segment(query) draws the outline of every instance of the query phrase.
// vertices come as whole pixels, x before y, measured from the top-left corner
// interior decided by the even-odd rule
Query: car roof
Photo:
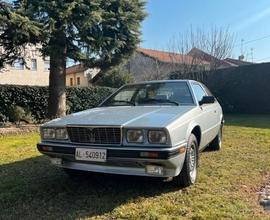
[[[145,81],[139,82],[128,84],[129,85],[134,85],[147,84],[158,83],[162,83],[166,82],[164,83],[177,82],[193,82],[200,83],[200,82],[193,80],[184,79],[182,80],[159,80]]]

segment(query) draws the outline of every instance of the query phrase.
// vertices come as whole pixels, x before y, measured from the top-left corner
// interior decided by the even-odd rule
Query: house
[[[210,67],[210,62],[198,59],[197,59],[189,55],[162,51],[142,48],[138,48],[135,53],[133,57],[130,58],[127,65],[128,71],[134,75],[135,81],[139,81],[159,79],[167,79],[169,73],[177,70],[181,69],[186,72],[189,72],[201,70],[208,70]]]
[[[24,63],[22,58],[15,60],[12,65],[5,65],[4,68],[0,69],[0,84],[24,85],[41,86],[47,86],[49,83],[49,74],[50,62],[48,58],[44,59],[39,51],[37,47],[31,46],[28,45],[25,50],[25,57],[24,57],[26,62]]]
[[[193,48],[186,54],[188,55],[198,59],[203,60],[210,63],[211,68],[218,69],[228,68],[232,67],[236,67],[240,66],[253,64],[252,62],[244,61],[242,56],[240,56],[238,60],[236,59],[229,58],[223,59],[219,59],[197,48]]]
[[[242,60],[240,55],[239,59],[235,59],[229,58],[224,59],[223,61],[227,63],[232,67],[235,66],[233,67],[237,66],[235,67],[240,66],[242,66],[254,64],[254,63]]]
[[[127,70],[133,75],[136,82],[141,81],[159,79],[167,79],[169,73],[176,70],[183,69],[187,72],[202,70],[208,70],[210,66],[209,62],[196,59],[188,55],[185,55],[174,53],[142,48],[138,48],[133,56],[129,60],[126,65]],[[66,73],[66,86],[87,86],[93,83],[100,77],[98,69],[89,69],[85,68],[82,64],[78,64],[67,68]]]
[[[95,68],[87,68],[82,65],[83,64],[78,64],[68,67],[66,70],[66,86],[72,86],[83,87],[91,85],[91,82],[100,71],[99,69]]]
[[[218,59],[211,55],[197,48],[193,48],[186,54],[182,54],[169,52],[150,49],[141,48],[137,48],[134,54],[128,61],[126,65],[128,72],[132,74],[136,82],[148,80],[163,79],[167,79],[171,73],[176,72],[188,73],[192,72],[207,71],[211,69],[215,64],[215,68],[219,69],[253,64],[246,61],[229,58],[222,60]],[[95,70],[89,75],[86,71],[91,71],[83,67],[84,66],[79,64],[71,67],[67,68],[67,74],[66,85],[71,86],[86,86],[90,84],[94,84],[96,80],[100,77],[99,71]]]
[[[0,84],[18,85],[41,86],[49,86],[49,77],[50,61],[48,57],[44,59],[39,51],[40,47],[27,45],[25,49],[24,56],[25,64],[22,58],[19,58],[12,63],[12,65],[5,65],[4,68],[0,69]],[[79,64],[66,68],[66,86],[89,86],[88,80],[94,77],[100,71],[97,69],[92,69],[86,68]],[[0,53],[4,53],[0,49]]]
[[[229,58],[222,60],[220,60],[197,48],[193,48],[186,54],[182,54],[156,50],[142,48],[138,48],[133,55],[128,61],[126,65],[127,70],[133,75],[136,82],[140,81],[160,79],[167,79],[171,73],[176,71],[186,73],[211,70],[213,63],[215,64],[217,69],[253,64],[246,61]],[[31,46],[27,46],[25,54],[25,59],[26,63],[23,63],[22,59],[18,59],[11,65],[7,65],[0,70],[0,84],[26,85],[41,86],[49,86],[49,71],[50,65],[48,57],[44,60],[39,51],[39,48]],[[95,83],[100,77],[100,70],[96,68],[92,68],[92,69],[84,67],[83,64],[77,64],[66,68],[66,86],[88,86]]]

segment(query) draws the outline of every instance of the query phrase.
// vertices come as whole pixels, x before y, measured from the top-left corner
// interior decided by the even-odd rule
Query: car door
[[[196,82],[192,82],[191,84],[196,100],[197,98],[197,103],[200,109],[199,111],[200,111],[198,118],[197,116],[197,121],[201,128],[202,135],[200,148],[201,147],[202,149],[204,147],[214,139],[218,131],[218,124],[219,120],[218,113],[218,103],[216,102],[211,104],[207,104],[199,105],[199,103],[202,99],[205,96],[212,95],[207,93],[207,92],[201,84]]]

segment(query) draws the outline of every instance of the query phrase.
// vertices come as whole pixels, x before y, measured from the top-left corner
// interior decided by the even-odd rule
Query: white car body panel
[[[43,125],[44,126],[65,126],[69,124],[84,125],[114,125],[132,127],[144,127],[144,126],[161,128],[166,126],[177,118],[181,116],[196,106],[162,106],[128,106],[106,107],[101,107],[95,108],[77,113],[72,114],[62,118],[53,120]]]

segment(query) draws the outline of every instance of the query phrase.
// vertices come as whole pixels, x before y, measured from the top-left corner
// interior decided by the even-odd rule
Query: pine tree
[[[23,50],[26,45],[41,45],[41,52],[44,57],[50,56],[49,100],[48,113],[50,118],[59,117],[65,115],[66,108],[65,101],[65,76],[66,62],[67,58],[80,62],[89,68],[96,67],[104,71],[112,66],[117,65],[124,59],[129,57],[132,54],[140,40],[140,24],[145,16],[144,7],[146,3],[142,0],[38,0],[16,0],[11,3],[0,1],[0,46],[5,53],[0,54],[0,65],[13,62],[16,58],[20,57]]]

